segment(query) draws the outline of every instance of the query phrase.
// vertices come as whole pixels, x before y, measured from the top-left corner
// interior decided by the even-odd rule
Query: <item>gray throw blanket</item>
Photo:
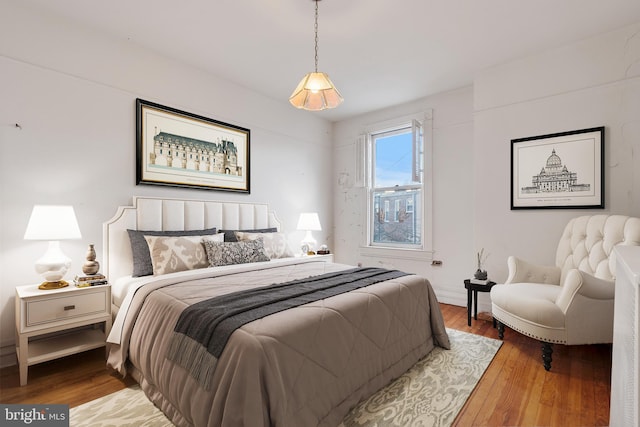
[[[398,270],[390,270],[379,268],[355,268],[348,270],[325,274],[273,285],[233,293],[205,300],[187,307],[181,314],[176,324],[169,348],[167,358],[189,371],[202,387],[208,390],[216,364],[231,334],[238,328],[250,322],[275,313],[381,282],[408,275]]]

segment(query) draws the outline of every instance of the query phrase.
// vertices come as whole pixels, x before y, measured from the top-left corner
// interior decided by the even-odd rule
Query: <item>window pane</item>
[[[407,189],[395,191],[373,191],[374,210],[373,227],[373,243],[385,243],[421,245],[421,230],[422,226],[421,222],[420,207],[422,203],[420,199],[421,191],[418,189]]]
[[[379,188],[384,187],[392,187],[396,185],[407,185],[412,183],[412,163],[413,159],[412,146],[412,138],[411,127],[397,132],[374,135],[375,153],[375,163],[374,167],[375,175],[375,187]]]

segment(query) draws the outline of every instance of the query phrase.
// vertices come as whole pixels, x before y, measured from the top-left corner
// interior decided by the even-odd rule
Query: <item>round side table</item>
[[[470,279],[465,279],[464,282],[465,287],[467,290],[467,304],[468,322],[468,326],[471,326],[471,314],[472,306],[473,304],[474,315],[474,319],[477,320],[477,314],[478,292],[490,292],[491,288],[497,283],[490,281],[486,284],[479,284],[471,283]],[[495,318],[494,320],[494,327],[495,325]]]

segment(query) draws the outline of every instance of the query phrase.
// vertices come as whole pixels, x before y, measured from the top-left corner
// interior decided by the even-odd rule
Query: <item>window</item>
[[[432,193],[433,195],[432,151],[433,113],[431,109],[424,112],[368,125],[366,131],[359,136],[355,145],[355,154],[354,186],[363,189],[362,215],[364,224],[361,243],[359,250],[360,255],[364,257],[413,259],[422,261],[429,260],[433,254]]]
[[[380,246],[419,249],[423,248],[424,217],[423,200],[424,195],[423,146],[423,126],[418,120],[411,120],[392,127],[369,133],[368,138],[370,153],[369,206],[370,211],[369,246]]]

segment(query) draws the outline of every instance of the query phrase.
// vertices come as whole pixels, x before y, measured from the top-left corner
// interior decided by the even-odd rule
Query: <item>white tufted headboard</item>
[[[556,266],[561,268],[562,272],[561,283],[564,283],[564,278],[568,270],[575,268],[602,279],[615,280],[615,253],[612,248],[617,245],[640,245],[640,218],[631,217],[620,215],[594,215],[574,218],[566,226],[559,242],[556,254]]]
[[[184,230],[199,230],[215,227],[219,229],[245,229],[276,228],[280,230],[280,222],[274,213],[270,212],[266,204],[213,201],[209,200],[193,200],[165,199],[149,197],[133,197],[133,206],[119,206],[114,216],[103,224],[103,268],[109,280],[115,280],[120,277],[131,275],[133,267],[131,248],[126,229],[167,231]]]

